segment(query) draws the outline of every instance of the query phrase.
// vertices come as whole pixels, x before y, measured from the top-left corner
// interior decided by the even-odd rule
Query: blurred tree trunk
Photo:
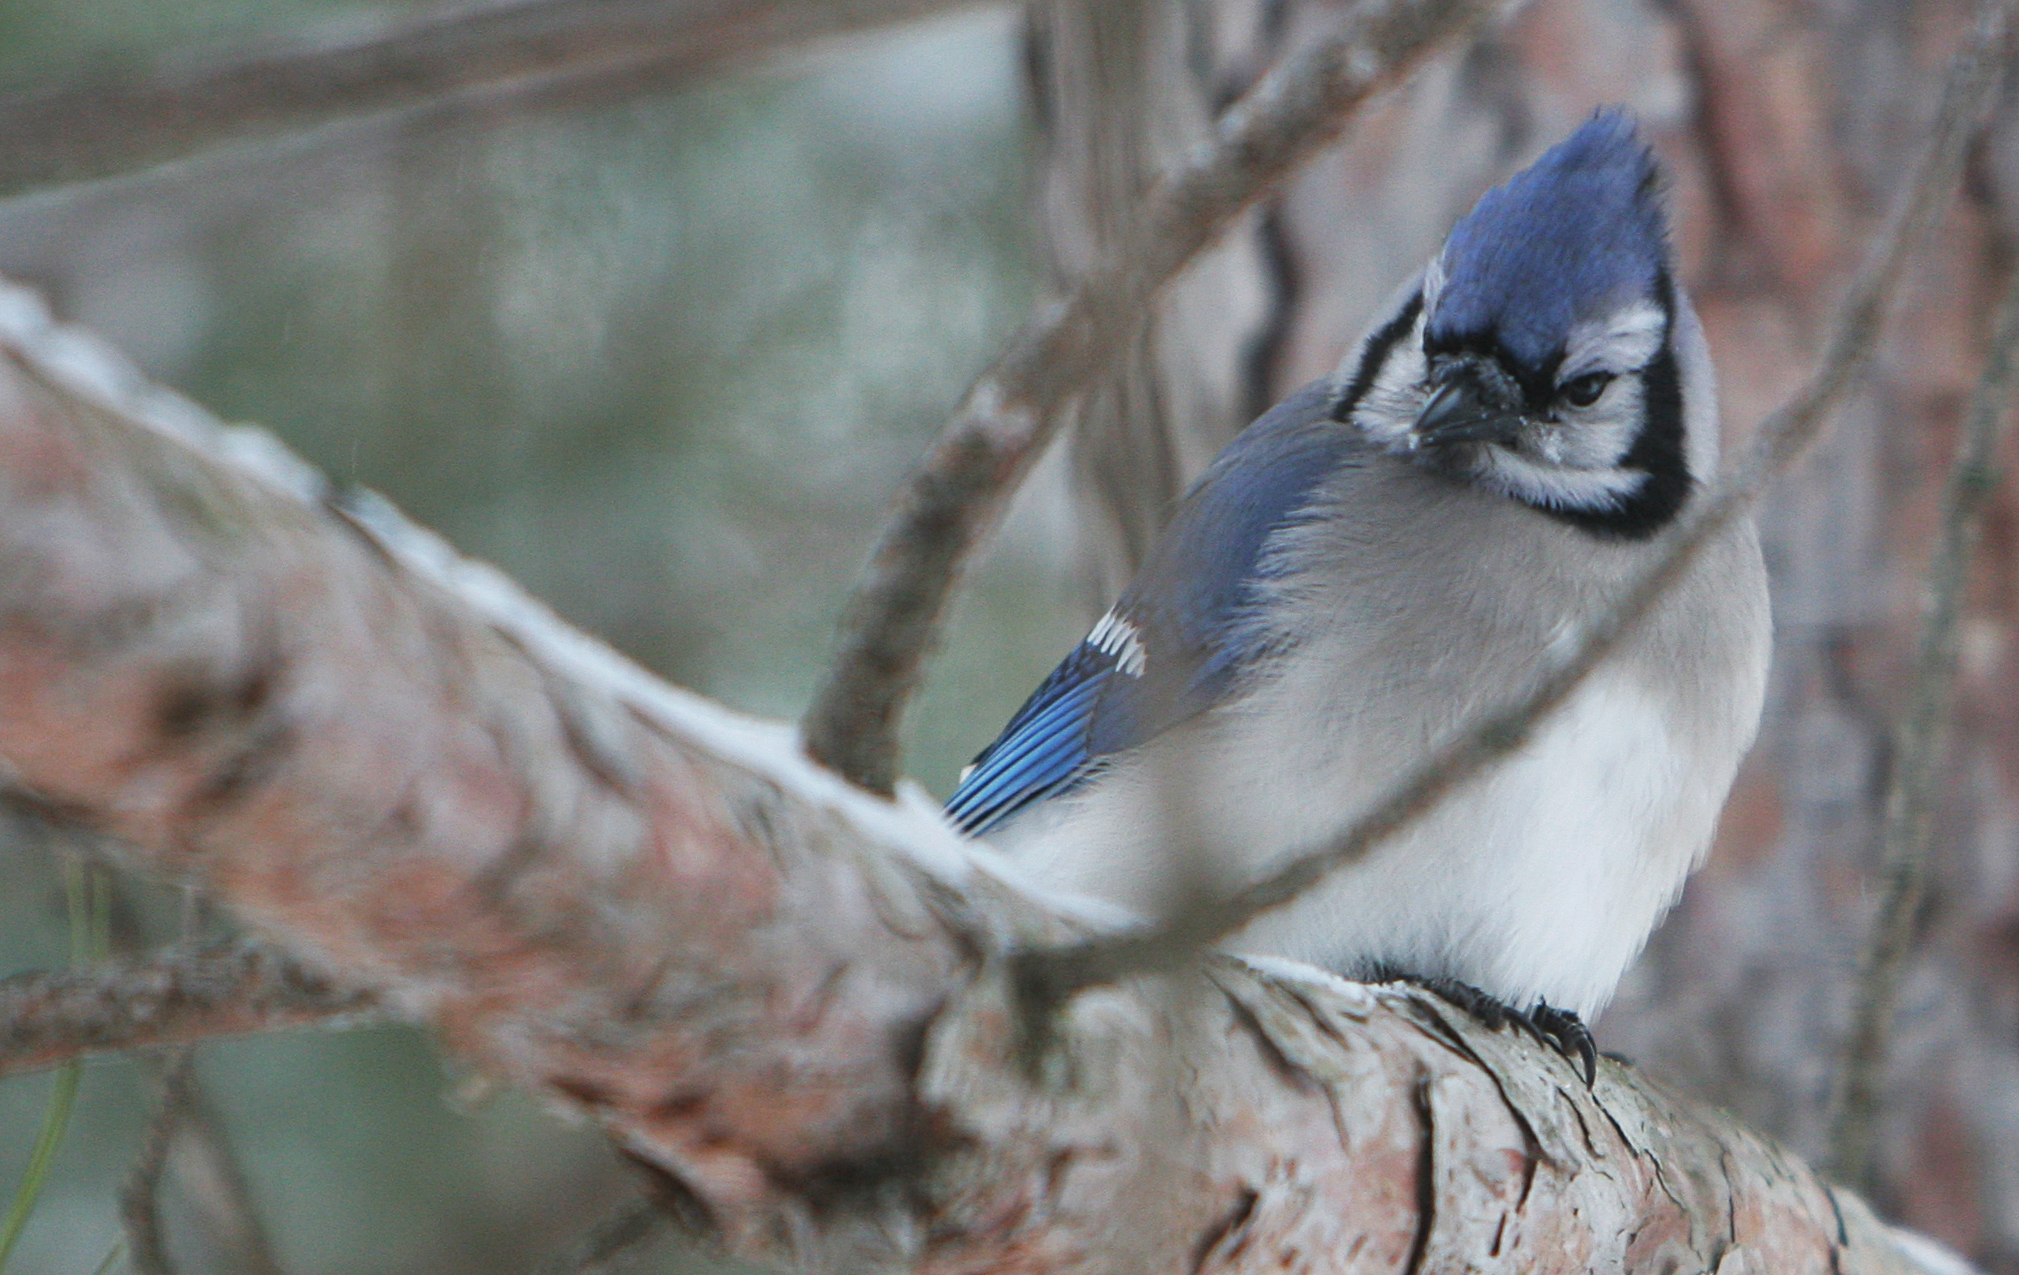
[[[1117,243],[1142,205],[1144,190],[1187,150],[1208,140],[1215,111],[1239,94],[1267,60],[1265,4],[1185,5],[1156,0],[1039,0],[1027,9],[1026,62],[1045,155],[1041,198],[1055,284],[1067,286]],[[1259,361],[1284,306],[1261,224],[1251,215],[1167,290],[1150,322],[1115,368],[1083,398],[1070,443],[1070,478],[1095,612],[1102,610],[1133,574],[1178,494],[1250,416]]]
[[[1831,305],[1883,210],[1969,14],[1964,4],[1538,0],[1459,59],[1436,66],[1294,184],[1260,232],[1233,241],[1216,277],[1201,269],[1188,282],[1221,325],[1180,326],[1187,293],[1173,294],[1131,379],[1094,401],[1078,456],[1081,497],[1101,510],[1097,563],[1110,597],[1154,513],[1203,465],[1230,403],[1228,367],[1262,375],[1264,403],[1335,367],[1381,299],[1423,263],[1470,202],[1606,102],[1636,110],[1669,175],[1676,242],[1720,367],[1728,446],[1740,439],[1809,367]],[[1887,740],[1913,632],[1938,493],[1997,288],[2019,230],[2019,96],[2009,95],[1937,246],[1920,259],[1875,374],[1815,457],[1772,496],[1762,519],[1776,589],[1777,659],[1768,716],[1711,858],[1599,1027],[1600,1040],[1821,1159],[1826,1153],[1829,1093],[1869,918]],[[2019,671],[2010,628],[2019,573],[2019,498],[2008,483],[1989,522],[1964,641],[1963,695],[1921,945],[1905,982],[1875,1195],[1882,1207],[2002,1271],[2019,1271]],[[1062,118],[1101,121],[1099,137],[1054,138],[1048,208],[1058,256],[1068,264],[1099,242],[1099,217],[1060,215],[1128,191],[1156,137],[1183,135],[1209,92],[1137,96],[1143,120],[1078,109]],[[1202,67],[1241,64],[1228,28],[1245,16],[1285,44],[1340,15],[1335,0],[1297,0],[1284,6],[1229,6],[1182,82],[1198,89]],[[1095,97],[1078,47],[1056,36],[1042,62],[1050,81]],[[1183,24],[1179,8],[1061,3],[1039,7],[1056,31],[1067,13],[1113,8]],[[1108,76],[1171,76],[1116,58]],[[1173,57],[1162,33],[1139,44],[1146,56]],[[1125,136],[1138,150],[1090,161]],[[1200,374],[1191,399],[1172,366]]]

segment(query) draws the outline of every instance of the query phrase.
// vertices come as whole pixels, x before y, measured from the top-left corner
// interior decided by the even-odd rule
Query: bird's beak
[[[1520,413],[1495,407],[1485,401],[1476,385],[1468,379],[1455,379],[1440,386],[1432,395],[1416,419],[1409,436],[1412,447],[1435,447],[1461,443],[1490,442],[1512,442],[1524,421]]]

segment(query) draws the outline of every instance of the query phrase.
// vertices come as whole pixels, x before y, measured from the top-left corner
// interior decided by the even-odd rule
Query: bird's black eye
[[[1605,372],[1591,372],[1577,377],[1563,384],[1558,391],[1560,399],[1574,408],[1588,408],[1597,401],[1613,378],[1612,374]]]

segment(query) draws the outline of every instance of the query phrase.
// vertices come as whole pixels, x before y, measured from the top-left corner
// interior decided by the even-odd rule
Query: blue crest
[[[1485,194],[1451,232],[1442,254],[1445,282],[1425,331],[1432,343],[1490,336],[1530,370],[1540,370],[1561,348],[1570,328],[1629,298],[1653,296],[1657,277],[1668,261],[1666,226],[1654,160],[1625,110],[1610,108],[1600,112],[1525,170]]]

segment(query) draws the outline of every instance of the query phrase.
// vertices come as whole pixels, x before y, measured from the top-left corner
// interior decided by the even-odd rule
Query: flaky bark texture
[[[1610,1061],[1589,1093],[1558,1057],[1415,993],[1230,962],[1082,996],[1030,1047],[995,959],[1011,946],[1064,938],[1077,924],[957,841],[923,803],[866,798],[808,764],[784,730],[744,720],[654,682],[365,496],[338,497],[262,434],[223,430],[9,292],[0,298],[0,751],[11,785],[43,811],[120,838],[137,864],[196,879],[286,945],[429,1022],[464,1063],[555,1095],[597,1117],[738,1254],[811,1268],[896,1260],[924,1270],[1737,1270],[1874,1272],[1914,1270],[1861,1203],[1723,1116],[1696,1109]]]

